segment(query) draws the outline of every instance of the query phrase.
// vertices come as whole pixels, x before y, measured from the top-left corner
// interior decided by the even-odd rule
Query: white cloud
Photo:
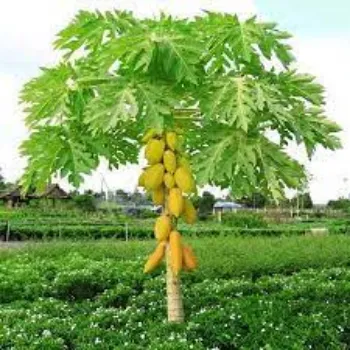
[[[326,88],[326,109],[328,116],[342,126],[343,130],[341,137],[344,149],[334,152],[319,149],[310,163],[305,160],[305,156],[301,158],[307,163],[307,167],[314,178],[310,186],[312,195],[314,200],[319,203],[327,202],[328,199],[333,198],[350,193],[350,188],[345,189],[343,179],[350,178],[350,167],[349,163],[350,143],[350,100],[348,92],[348,86],[350,79],[350,38],[307,38],[303,39],[295,39],[292,44],[298,61],[298,66],[301,71],[310,73],[316,76],[318,81]],[[300,151],[298,155],[300,158]]]
[[[161,10],[166,11],[179,16],[200,14],[201,9],[207,9],[221,11],[230,11],[245,16],[252,14],[256,11],[252,0],[247,0],[243,2],[239,0],[193,0],[189,1],[169,0],[149,0],[145,1],[133,0],[82,0],[78,1],[66,0],[33,0],[29,1],[17,0],[11,0],[2,5],[2,10],[0,14],[0,52],[3,53],[0,63],[6,58],[8,66],[13,62],[20,64],[33,63],[38,66],[52,63],[57,59],[57,55],[53,52],[51,44],[54,40],[57,32],[66,26],[79,10],[110,10],[115,8],[135,11],[138,16],[151,16],[157,14]],[[22,67],[17,67],[20,71]]]
[[[17,149],[21,142],[26,136],[26,130],[22,121],[20,108],[17,103],[17,97],[21,85],[19,81],[11,75],[7,75],[0,72],[0,79],[1,83],[0,90],[0,99],[1,103],[0,112],[0,166],[3,170],[3,174],[6,178],[13,179],[20,176],[21,170],[25,164],[24,160],[20,158]]]

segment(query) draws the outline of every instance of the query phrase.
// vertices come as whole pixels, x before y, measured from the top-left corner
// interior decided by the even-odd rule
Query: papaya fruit
[[[164,204],[165,194],[164,187],[162,186],[160,186],[152,192],[152,200],[155,205],[162,205]]]
[[[145,157],[150,165],[153,165],[161,162],[162,160],[165,147],[165,143],[164,140],[152,139],[150,139],[147,144],[145,150]]]
[[[140,175],[138,179],[138,186],[140,187],[144,187],[145,185],[145,172],[143,171]]]
[[[156,129],[154,128],[149,129],[147,132],[146,132],[142,138],[142,140],[140,140],[144,143],[147,143],[148,141],[156,136],[157,136],[158,133]]]
[[[186,157],[182,156],[181,156],[177,158],[177,165],[178,167],[182,167],[186,168],[190,173],[191,171],[191,165],[189,161]]]
[[[144,269],[144,273],[148,273],[152,271],[160,264],[164,257],[166,248],[166,242],[160,242],[153,253],[150,256],[148,260],[145,265]]]
[[[170,150],[175,151],[177,144],[177,134],[174,132],[167,132],[165,136],[166,139],[166,143],[169,149],[172,149]]]
[[[176,185],[184,192],[186,193],[190,193],[194,191],[195,189],[195,184],[192,175],[189,170],[184,167],[179,167],[176,171],[174,176]]]
[[[147,169],[145,172],[144,181],[145,187],[148,191],[154,190],[160,187],[163,181],[164,173],[164,168],[163,164],[155,164]]]
[[[193,224],[196,222],[197,218],[197,212],[192,202],[188,198],[184,198],[184,207],[183,211],[182,216],[184,220],[187,224]]]
[[[177,231],[172,231],[170,234],[169,239],[170,259],[170,263],[173,273],[177,276],[181,270],[182,269],[183,253],[180,233]]]
[[[172,189],[175,185],[175,180],[172,174],[168,173],[165,173],[164,178],[163,180],[165,185],[168,189]]]
[[[173,188],[169,190],[168,203],[168,209],[170,213],[171,214],[178,218],[182,213],[183,212],[184,204],[184,200],[182,195],[182,191],[178,188]]]
[[[187,270],[193,270],[197,268],[198,264],[197,259],[194,254],[192,249],[188,246],[183,246],[182,249],[183,264],[183,268]]]
[[[163,163],[166,170],[168,172],[171,174],[172,174],[175,172],[176,168],[176,157],[174,153],[170,150],[166,150],[164,153],[163,159]]]
[[[170,217],[166,215],[161,215],[156,221],[154,231],[156,239],[159,241],[166,241],[168,238],[171,231],[172,226]]]

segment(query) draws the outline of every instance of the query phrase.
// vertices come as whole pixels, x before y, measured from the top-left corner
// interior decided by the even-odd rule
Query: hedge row
[[[148,239],[153,237],[153,231],[152,227],[132,226],[128,227],[127,232],[125,225],[81,225],[64,226],[52,225],[34,225],[12,224],[10,231],[10,240],[26,240],[30,239],[34,240],[58,238],[67,239],[93,239],[108,238],[125,239],[127,234],[130,239]],[[180,232],[186,236],[194,237],[233,236],[280,236],[303,235],[308,232],[306,228],[290,228],[286,229],[272,228],[256,228],[252,229],[248,228],[227,228],[218,226],[216,227],[180,227]],[[335,226],[329,229],[331,234],[345,234],[350,233],[350,226]],[[4,240],[7,230],[7,225],[4,223],[0,223],[0,239]]]
[[[154,247],[155,242],[133,242],[124,245],[114,241],[86,242],[62,242],[30,245],[23,249],[8,251],[2,255],[0,274],[0,349],[55,350],[67,349],[184,350],[211,350],[260,349],[268,350],[291,349],[343,350],[349,349],[350,341],[349,317],[350,313],[350,271],[348,267],[350,259],[350,236],[330,236],[321,240],[305,237],[294,237],[286,239],[244,238],[226,238],[191,240],[200,263],[200,269],[193,273],[183,273],[182,278],[187,323],[175,325],[166,322],[166,300],[164,296],[164,269],[160,268],[152,276],[143,274],[142,269],[145,259]]]

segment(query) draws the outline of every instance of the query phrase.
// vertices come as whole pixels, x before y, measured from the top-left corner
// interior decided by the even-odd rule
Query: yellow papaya
[[[180,216],[183,210],[184,206],[184,201],[181,190],[178,188],[173,188],[169,190],[168,203],[168,209],[170,213],[176,217]]]
[[[184,269],[193,270],[197,268],[198,264],[197,259],[194,254],[192,249],[191,248],[187,246],[183,246],[182,250],[183,264]]]
[[[162,160],[165,147],[165,143],[164,140],[152,139],[150,139],[147,144],[145,150],[145,157],[150,165],[153,165],[161,162]]]
[[[176,158],[175,153],[170,150],[168,150],[164,152],[163,161],[166,171],[172,174],[175,172],[176,168]]]
[[[161,262],[164,257],[166,248],[166,243],[164,242],[160,242],[153,253],[151,255],[145,265],[144,270],[145,273],[148,273],[154,270]]]
[[[152,200],[155,205],[163,205],[164,203],[165,196],[164,187],[162,186],[160,186],[152,192]]]
[[[157,131],[155,128],[152,128],[148,130],[142,138],[142,142],[145,143],[149,142],[148,141],[156,136],[157,136],[158,132]]]
[[[175,151],[177,143],[177,134],[174,132],[167,132],[166,135],[166,143],[169,148],[173,151]]]
[[[184,167],[179,167],[176,171],[174,176],[176,185],[184,192],[186,193],[190,193],[194,191],[195,189],[195,185],[194,180],[189,170]]]
[[[143,171],[139,177],[138,182],[138,186],[141,187],[145,187],[145,181],[146,171]]]
[[[164,173],[164,166],[161,164],[156,164],[146,169],[144,178],[145,188],[148,190],[154,190],[160,187],[163,181]]]
[[[165,173],[164,178],[164,183],[165,185],[168,189],[172,189],[175,185],[175,180],[172,174],[168,173]]]
[[[170,258],[170,264],[174,275],[178,275],[182,268],[182,264],[183,258],[182,253],[183,253],[180,233],[177,231],[172,231],[170,234],[169,240]]]
[[[178,135],[176,143],[176,151],[181,152],[185,151],[184,150],[184,139],[183,135]]]
[[[190,173],[191,171],[191,165],[188,159],[183,156],[179,156],[181,157],[178,157],[177,161],[177,165],[178,167],[182,167],[186,168]]]
[[[186,223],[190,224],[194,224],[197,219],[197,212],[191,201],[187,198],[185,198],[184,201],[184,208],[182,216]]]
[[[163,241],[167,240],[171,231],[172,226],[170,217],[166,215],[163,215],[156,219],[156,221],[154,231],[156,239],[159,241]]]

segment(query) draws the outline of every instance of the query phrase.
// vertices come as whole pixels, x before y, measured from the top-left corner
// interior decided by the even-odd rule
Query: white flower
[[[45,337],[50,337],[52,334],[50,330],[45,330],[42,332],[42,336]]]

